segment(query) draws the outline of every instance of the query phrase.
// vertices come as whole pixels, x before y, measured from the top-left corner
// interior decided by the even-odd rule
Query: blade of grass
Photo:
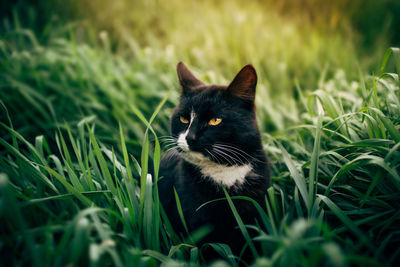
[[[222,188],[232,212],[242,233],[246,240],[249,246],[254,258],[256,258],[258,257],[258,253],[255,247],[245,226],[244,225],[242,220],[235,206],[234,205],[232,200],[227,192],[225,188]]]

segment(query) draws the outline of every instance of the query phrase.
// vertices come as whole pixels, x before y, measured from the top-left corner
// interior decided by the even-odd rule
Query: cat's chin
[[[190,162],[191,163],[196,165],[209,162],[213,162],[213,161],[200,152],[188,150],[189,151],[185,151],[183,154],[184,159]]]
[[[218,163],[214,161],[202,153],[197,151],[189,150],[185,151],[184,150],[181,154],[184,159],[185,160],[190,163],[199,167],[210,166],[210,165],[215,166],[228,166],[227,164],[219,163],[218,161]]]

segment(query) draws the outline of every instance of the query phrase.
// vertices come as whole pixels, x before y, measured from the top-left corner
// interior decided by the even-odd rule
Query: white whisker
[[[234,165],[238,165],[236,160],[232,156],[225,152],[219,149],[215,148],[213,148],[214,153],[215,152],[221,156],[226,160],[230,163],[228,164]]]
[[[250,158],[255,161],[257,161],[259,162],[260,160],[256,158],[255,157],[248,154],[248,153],[241,149],[233,145],[221,143],[216,143],[214,145],[220,148],[225,147],[223,148],[228,148],[237,151],[237,152],[242,154],[246,157],[244,158]]]
[[[216,146],[215,148],[230,154],[233,157],[239,161],[243,164],[248,163],[250,163],[248,159],[243,155],[238,152],[231,149],[220,147]]]
[[[214,155],[213,154],[213,153],[209,151],[209,150],[205,148],[205,150],[212,158],[214,160],[219,164],[221,164],[217,157]]]

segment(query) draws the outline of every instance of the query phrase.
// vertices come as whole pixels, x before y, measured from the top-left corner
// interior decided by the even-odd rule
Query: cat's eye
[[[186,117],[180,116],[180,121],[185,124],[189,123],[188,119],[184,118]]]
[[[222,119],[220,118],[212,118],[209,122],[208,124],[212,126],[215,126],[221,123],[222,121]]]

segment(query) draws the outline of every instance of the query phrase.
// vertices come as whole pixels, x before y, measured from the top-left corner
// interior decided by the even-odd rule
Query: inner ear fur
[[[227,91],[236,96],[244,100],[250,101],[254,104],[255,96],[255,92],[257,81],[257,76],[255,68],[251,64],[247,64],[241,69],[227,88]]]
[[[204,83],[196,78],[192,72],[188,69],[184,63],[180,62],[177,65],[177,73],[180,84],[182,87],[183,92],[193,90],[197,87],[204,84]]]

